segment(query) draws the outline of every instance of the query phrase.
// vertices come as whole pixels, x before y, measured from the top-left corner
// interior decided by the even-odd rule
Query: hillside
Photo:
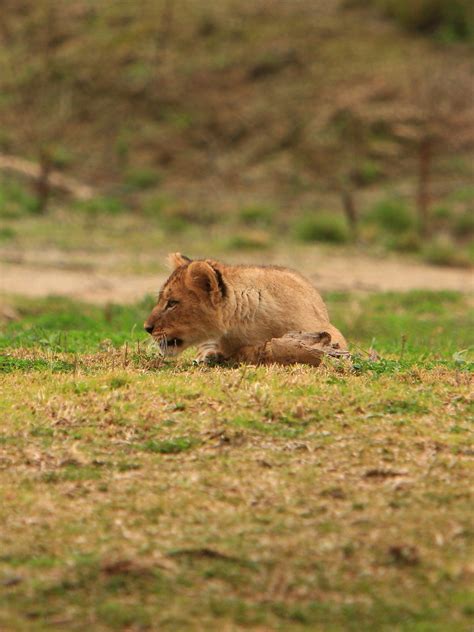
[[[208,225],[236,221],[256,234],[236,239],[236,247],[266,244],[268,230],[287,231],[304,240],[347,241],[354,214],[363,215],[382,202],[382,230],[396,228],[383,242],[400,250],[414,252],[422,248],[415,224],[419,225],[423,241],[428,233],[448,231],[450,240],[467,240],[472,233],[474,118],[472,91],[472,43],[468,37],[457,39],[451,31],[427,29],[422,21],[418,30],[410,30],[372,2],[327,0],[210,2],[156,0],[142,3],[18,1],[3,2],[0,42],[0,153],[8,160],[28,159],[46,174],[55,169],[60,177],[74,178],[73,191],[92,191],[96,200],[78,207],[96,214],[119,213],[131,209],[150,219],[161,218],[167,232],[184,232],[191,224]],[[1,215],[8,219],[19,213],[15,207],[37,208],[14,189],[18,173],[0,182]],[[437,244],[432,260],[465,265],[469,254],[458,258],[451,241],[439,256]],[[316,226],[305,217],[316,210],[331,214]],[[42,211],[46,195],[41,177],[36,187]],[[373,241],[374,229],[363,229],[364,244]],[[18,226],[7,226],[4,239],[19,233]],[[419,219],[408,217],[417,207]]]

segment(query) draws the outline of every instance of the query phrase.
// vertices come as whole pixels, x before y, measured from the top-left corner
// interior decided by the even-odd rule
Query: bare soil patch
[[[305,252],[300,255],[296,253],[277,253],[267,258],[267,262],[290,266],[300,270],[313,280],[316,286],[323,292],[351,290],[374,291],[407,291],[416,289],[449,290],[468,292],[474,290],[474,276],[471,270],[446,268],[396,259],[381,259],[360,255],[331,255]],[[7,294],[18,294],[34,297],[43,297],[49,295],[62,295],[99,304],[109,302],[126,303],[135,301],[147,294],[155,292],[166,277],[165,273],[134,275],[130,274],[122,275],[108,271],[111,262],[108,258],[106,267],[100,265],[99,260],[85,261],[71,270],[60,265],[58,261],[44,253],[40,263],[34,264],[30,258],[18,263],[0,263],[0,292]]]

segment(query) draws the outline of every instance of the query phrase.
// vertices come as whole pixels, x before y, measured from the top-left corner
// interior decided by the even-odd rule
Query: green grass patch
[[[405,293],[383,293],[356,297],[349,293],[332,293],[326,297],[332,320],[341,329],[352,344],[355,353],[372,347],[385,358],[387,370],[396,361],[408,362],[435,361],[455,362],[453,355],[473,346],[473,316],[468,297],[459,293],[447,291],[412,291]],[[104,308],[55,297],[39,300],[21,299],[14,304],[20,315],[19,319],[0,326],[0,349],[4,350],[0,366],[0,371],[46,369],[57,371],[72,371],[77,357],[45,359],[17,358],[6,354],[7,350],[36,348],[43,353],[60,353],[75,354],[104,351],[111,349],[121,350],[122,360],[139,362],[152,359],[156,354],[141,326],[154,301],[151,296],[131,306],[110,305]],[[126,385],[126,377],[118,376],[111,384],[111,389]],[[367,364],[361,355],[360,366]],[[162,365],[164,369],[174,363]]]
[[[467,558],[473,541],[470,463],[472,457],[469,347],[473,344],[469,297],[456,292],[419,292],[366,295],[335,293],[328,296],[329,310],[356,350],[352,365],[327,361],[320,367],[196,367],[190,353],[166,363],[156,358],[131,334],[151,302],[105,309],[60,299],[14,301],[21,319],[2,325],[0,400],[0,503],[0,583],[0,626],[2,630],[47,629],[85,620],[91,629],[267,629],[300,632],[304,630],[467,629],[473,617]],[[41,330],[48,344],[33,333]]]
[[[37,370],[41,371],[48,370],[52,372],[69,372],[74,370],[74,365],[73,363],[60,360],[47,360],[42,358],[28,359],[17,358],[6,355],[0,355],[0,373],[7,373],[15,371],[20,371],[25,372]]]

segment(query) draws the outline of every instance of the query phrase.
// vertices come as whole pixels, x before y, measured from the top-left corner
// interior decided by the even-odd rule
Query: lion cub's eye
[[[172,308],[173,307],[178,304],[179,301],[171,299],[167,301],[165,308],[168,309]]]

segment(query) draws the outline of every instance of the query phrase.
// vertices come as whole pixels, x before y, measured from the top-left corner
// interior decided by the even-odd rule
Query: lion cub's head
[[[159,294],[157,303],[144,324],[144,329],[156,339],[165,355],[176,355],[188,347],[217,337],[222,334],[221,317],[221,310],[227,291],[222,275],[215,262],[208,260],[193,261],[179,253],[173,253],[168,256],[174,270],[163,286]]]

